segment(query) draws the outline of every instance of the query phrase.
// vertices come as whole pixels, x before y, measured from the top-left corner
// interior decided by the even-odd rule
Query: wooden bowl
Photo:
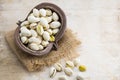
[[[17,25],[18,25],[17,29],[15,31],[14,35],[14,39],[16,44],[19,48],[20,49],[26,53],[37,56],[40,56],[50,53],[51,50],[57,50],[58,48],[58,42],[62,37],[64,33],[66,28],[66,22],[67,24],[66,19],[66,17],[64,13],[61,8],[60,9],[57,5],[50,3],[42,3],[38,5],[33,8],[30,12],[24,21],[27,20],[27,17],[31,14],[33,9],[35,8],[38,9],[45,8],[50,9],[58,14],[58,15],[60,19],[58,20],[62,23],[61,24],[59,32],[55,35],[55,41],[54,42],[50,42],[46,48],[42,50],[37,50],[37,51],[30,49],[27,47],[21,42],[19,32],[20,34],[20,28],[21,26],[20,25],[23,21],[18,21]]]

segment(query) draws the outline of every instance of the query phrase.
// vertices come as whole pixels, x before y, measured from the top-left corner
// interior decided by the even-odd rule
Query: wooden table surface
[[[86,65],[87,69],[87,71],[82,73],[75,70],[76,72],[73,74],[75,75],[79,73],[84,79],[85,80],[120,80],[120,0],[0,0],[0,80],[57,80],[57,76],[59,75],[63,75],[63,73],[61,73],[57,74],[55,78],[51,79],[48,78],[48,68],[46,68],[44,72],[29,72],[24,68],[16,57],[10,49],[6,43],[4,39],[4,32],[11,30],[17,27],[16,22],[19,20],[23,20],[31,9],[36,5],[42,2],[51,2],[56,4],[62,8],[66,14],[67,16],[67,24],[69,28],[73,30],[73,32],[76,32],[78,37],[82,42],[82,44],[78,49],[79,54],[80,52],[80,58],[79,56],[80,63]],[[75,76],[73,76],[68,79],[70,80],[75,80]]]

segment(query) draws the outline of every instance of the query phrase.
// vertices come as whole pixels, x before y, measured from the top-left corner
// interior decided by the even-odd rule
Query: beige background
[[[79,74],[86,80],[120,80],[120,0],[0,0],[0,80],[57,80],[57,76],[59,75],[63,75],[63,73],[58,73],[54,79],[49,79],[48,76],[48,68],[46,68],[44,72],[28,72],[21,64],[16,57],[9,48],[6,43],[4,39],[4,35],[3,32],[11,30],[17,27],[15,23],[19,20],[23,20],[26,16],[29,11],[30,10],[36,5],[43,1],[47,2],[51,2],[56,4],[62,8],[66,14],[67,15],[68,25],[73,31],[77,33],[78,38],[82,41],[82,45],[78,48],[78,52],[82,55],[78,58],[80,60],[81,64],[85,64],[87,67],[87,71],[83,73],[80,72],[75,69],[74,75],[68,79],[71,80],[75,80],[74,76],[77,74]]]

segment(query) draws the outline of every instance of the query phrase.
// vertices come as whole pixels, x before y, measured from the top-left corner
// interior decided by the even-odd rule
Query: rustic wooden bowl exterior
[[[20,49],[26,53],[36,56],[41,56],[47,54],[52,50],[57,50],[58,46],[57,42],[58,44],[58,42],[62,37],[64,33],[66,28],[66,22],[67,24],[66,19],[66,17],[64,13],[61,8],[60,9],[57,5],[50,3],[42,3],[34,7],[35,8],[37,9],[46,8],[50,9],[58,14],[60,18],[59,20],[61,23],[60,30],[59,31],[55,36],[55,41],[54,42],[50,42],[46,48],[42,50],[37,50],[39,51],[32,50],[27,47],[21,42],[19,32],[20,34],[20,28],[21,26],[20,25],[23,21],[20,21],[16,24],[18,24],[17,30],[16,28],[14,35],[14,39],[16,44],[19,48]],[[32,10],[34,9],[32,9],[24,21],[26,20],[27,20],[27,18],[30,14],[31,12],[32,14]]]

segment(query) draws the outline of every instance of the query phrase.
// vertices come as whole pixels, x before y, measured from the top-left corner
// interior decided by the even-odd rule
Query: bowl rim
[[[66,18],[65,14],[61,8],[56,5],[52,3],[44,2],[45,3],[41,3],[36,6],[32,9],[31,10],[25,19],[26,20],[20,21],[16,24],[18,24],[18,26],[15,31],[14,35],[14,39],[16,44],[19,48],[20,49],[26,53],[28,53],[35,56],[41,56],[47,54],[52,50],[57,50],[58,48],[58,43],[57,45],[58,42],[62,37],[65,31],[67,22],[66,19]],[[42,50],[34,50],[30,49],[23,44],[20,39],[19,33],[20,31],[20,26],[21,28],[20,24],[24,21],[27,20],[28,16],[32,13],[32,11],[34,8],[39,9],[44,8],[48,8],[55,12],[59,15],[61,23],[61,26],[59,32],[55,35],[55,39],[57,39],[53,42],[50,42],[46,48]]]

